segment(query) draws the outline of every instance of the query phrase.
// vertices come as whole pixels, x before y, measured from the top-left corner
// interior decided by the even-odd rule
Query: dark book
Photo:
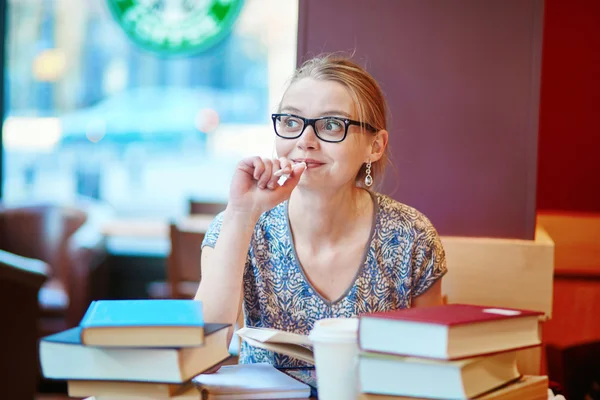
[[[539,318],[544,313],[533,311],[460,304],[450,304],[441,306],[406,309],[361,315],[359,325],[359,344],[362,350],[366,351],[418,357],[452,360],[540,345]]]

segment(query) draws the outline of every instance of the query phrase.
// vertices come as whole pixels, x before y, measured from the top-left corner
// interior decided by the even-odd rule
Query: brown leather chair
[[[0,318],[2,325],[0,332],[0,383],[3,399],[34,399],[39,378],[38,347],[38,337],[37,326],[40,314],[38,303],[38,297],[39,289],[46,280],[49,267],[46,263],[5,252],[0,250]]]
[[[93,207],[75,207],[51,204],[8,207],[0,209],[0,249],[20,256],[43,261],[48,265],[48,279],[41,288],[39,295],[39,304],[41,311],[38,328],[40,337],[77,326],[91,301],[91,277],[96,267],[102,264],[106,257],[104,239],[99,227],[97,216],[92,215]]]
[[[169,225],[169,235],[171,250],[167,258],[166,269],[167,281],[152,282],[147,287],[148,297],[153,298],[193,298],[197,290],[201,278],[200,273],[201,244],[204,238],[204,233],[191,231],[182,226],[176,221],[171,221]],[[215,215],[225,210],[227,203],[207,202],[189,199],[189,216],[200,214]]]
[[[171,249],[167,259],[167,266],[166,270],[167,282],[154,282],[149,285],[148,291],[150,298],[193,298],[197,290],[201,277],[200,267],[201,249],[201,245],[204,238],[204,233],[188,230],[179,226],[177,222],[171,222],[169,232]]]

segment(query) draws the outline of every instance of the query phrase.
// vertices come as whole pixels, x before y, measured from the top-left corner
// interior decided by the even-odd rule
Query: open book
[[[290,356],[309,363],[315,364],[311,340],[310,342],[308,336],[269,328],[260,328],[244,327],[235,332],[236,334],[250,345]]]

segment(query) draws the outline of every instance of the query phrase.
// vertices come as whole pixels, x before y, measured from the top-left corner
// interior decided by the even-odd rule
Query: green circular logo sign
[[[169,55],[186,55],[200,52],[208,49],[218,43],[229,34],[243,4],[243,0],[107,0],[110,11],[116,20],[130,38],[141,47],[154,52]]]

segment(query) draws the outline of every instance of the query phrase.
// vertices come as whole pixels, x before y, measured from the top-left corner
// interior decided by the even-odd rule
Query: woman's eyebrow
[[[285,106],[281,108],[281,111],[287,111],[293,113],[301,113],[301,111],[297,108],[290,106]]]
[[[331,110],[321,113],[321,115],[331,116],[332,115],[339,115],[344,116],[348,118],[352,118],[352,116],[348,113],[343,111],[337,110]]]
[[[348,113],[344,111],[338,110],[330,110],[323,112],[319,113],[319,115],[324,116],[343,116],[348,118],[352,118],[352,116]],[[285,106],[281,108],[282,113],[284,111],[292,113],[301,114],[302,112],[301,110],[295,107],[289,106]]]

